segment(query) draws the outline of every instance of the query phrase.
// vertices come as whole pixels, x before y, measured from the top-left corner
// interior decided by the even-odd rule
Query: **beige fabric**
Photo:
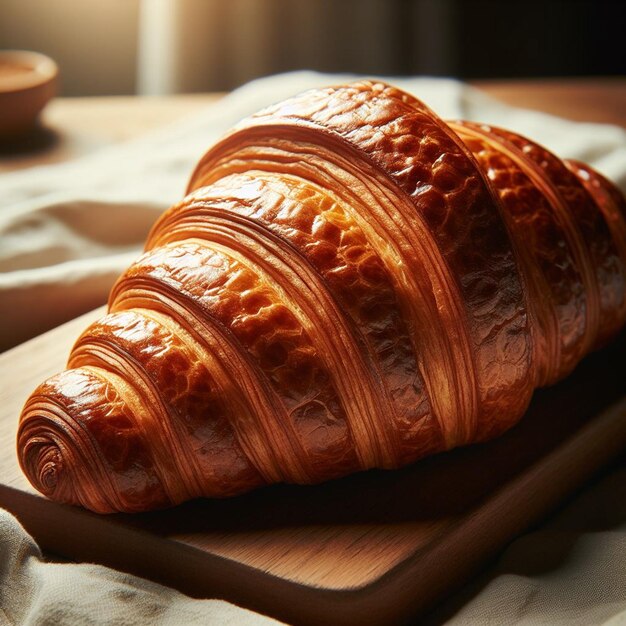
[[[248,626],[269,626],[278,622],[219,600],[195,600],[166,587],[97,565],[45,562],[36,544],[14,517],[0,508],[0,624],[39,626],[87,625],[140,626],[151,624],[162,626],[179,626],[186,624]]]
[[[128,144],[114,147],[76,161],[0,176],[0,348],[6,348],[104,302],[113,280],[138,253],[151,223],[164,208],[182,196],[191,169],[208,145],[240,118],[260,107],[309,87],[342,82],[347,77],[299,73],[265,79],[247,85],[193,119]],[[626,624],[626,498],[626,470],[621,469],[582,499],[556,522],[517,541],[503,556],[495,570],[443,606],[432,619],[438,622],[449,619],[451,624]],[[152,609],[156,623],[258,623],[255,617],[219,601],[194,601],[164,588],[96,566],[43,564],[31,540],[7,514],[0,517],[0,606],[9,622],[39,624],[140,623]],[[578,124],[539,114],[506,107],[455,81],[427,79],[388,79],[420,97],[444,117],[474,119],[511,128],[539,140],[559,154],[588,161],[626,190],[626,133],[618,127]]]

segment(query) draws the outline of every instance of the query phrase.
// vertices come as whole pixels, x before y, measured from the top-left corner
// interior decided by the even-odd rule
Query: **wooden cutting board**
[[[452,451],[394,472],[372,471],[314,487],[274,486],[229,501],[194,501],[169,511],[148,514],[99,516],[77,508],[55,504],[34,492],[20,471],[13,446],[20,408],[28,395],[44,377],[62,369],[73,340],[100,311],[95,311],[0,355],[0,505],[13,512],[46,550],[74,559],[99,562],[170,585],[196,597],[219,597],[290,622],[306,624],[395,624],[421,613],[465,580],[516,535],[551,510],[626,447],[626,337],[584,361],[569,379],[551,389],[537,392],[528,413],[517,427],[496,441]]]

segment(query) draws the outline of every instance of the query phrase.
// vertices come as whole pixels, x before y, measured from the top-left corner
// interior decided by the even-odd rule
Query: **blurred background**
[[[1,0],[0,5],[0,48],[31,49],[46,53],[57,61],[61,70],[61,95],[72,96],[115,94],[158,94],[229,90],[255,77],[301,68],[325,71],[393,75],[421,74],[454,76],[465,79],[530,77],[626,75],[624,1],[599,0],[331,0],[88,0]]]

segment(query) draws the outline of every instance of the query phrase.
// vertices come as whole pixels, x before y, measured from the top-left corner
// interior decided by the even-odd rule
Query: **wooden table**
[[[80,98],[56,98],[44,111],[41,128],[19,145],[0,146],[0,173],[25,168],[72,159],[138,136],[149,131],[198,112],[219,98],[221,94],[188,94],[162,97],[117,96]],[[509,104],[543,111],[578,121],[610,123],[626,126],[626,78],[612,78],[505,81],[480,81],[473,83],[489,94]]]

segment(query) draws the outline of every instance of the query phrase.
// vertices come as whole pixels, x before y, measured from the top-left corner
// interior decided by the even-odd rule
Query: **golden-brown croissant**
[[[495,437],[516,423],[525,410],[535,387],[555,382],[569,373],[586,353],[613,337],[626,319],[626,203],[617,188],[586,165],[561,160],[533,142],[511,132],[465,122],[445,123],[414,97],[381,83],[365,82],[308,92],[245,119],[203,157],[192,177],[186,198],[159,218],[149,237],[145,253],[119,280],[111,292],[108,315],[90,326],[76,342],[66,371],[39,385],[24,407],[18,434],[19,462],[32,483],[46,496],[101,512],[138,511],[167,507],[198,496],[225,497],[273,482],[314,483],[368,468],[396,468],[432,453]]]

